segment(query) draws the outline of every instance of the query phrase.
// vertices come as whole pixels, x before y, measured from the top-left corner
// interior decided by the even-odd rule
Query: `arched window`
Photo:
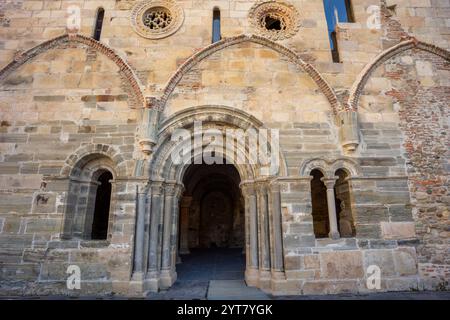
[[[108,228],[110,224],[110,210],[113,187],[110,181],[114,179],[114,165],[112,160],[107,156],[100,154],[89,154],[79,160],[73,169],[69,177],[69,186],[64,215],[64,221],[63,232],[61,236],[62,239],[106,240],[108,236]]]
[[[312,210],[314,233],[317,238],[325,238],[329,236],[330,228],[329,223],[327,201],[326,188],[324,184],[321,180],[324,176],[320,170],[315,169],[310,173],[313,178],[311,181],[311,190]]]
[[[103,22],[105,10],[103,8],[99,8],[97,12],[97,14],[94,31],[93,36],[94,39],[98,41],[100,40],[102,29]]]
[[[333,62],[337,63],[341,62],[340,60],[338,48],[337,44],[336,25],[339,23],[351,23],[355,22],[352,6],[350,0],[324,0],[324,6],[328,29],[330,44],[333,60]]]
[[[111,196],[111,184],[110,182],[113,178],[112,174],[108,171],[103,171],[102,171],[97,179],[98,184],[96,192],[95,201],[95,207],[94,211],[92,224],[91,239],[96,239],[103,240],[107,239],[107,235],[109,219],[109,215]]]
[[[214,8],[213,13],[213,17],[212,36],[212,44],[221,40],[221,28],[220,11],[218,8]]]

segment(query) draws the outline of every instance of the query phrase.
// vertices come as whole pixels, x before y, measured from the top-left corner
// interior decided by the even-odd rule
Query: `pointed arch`
[[[450,61],[450,52],[437,46],[420,41],[414,38],[401,42],[400,43],[384,51],[374,58],[361,72],[356,79],[351,89],[348,101],[345,107],[348,110],[352,110],[357,111],[358,107],[359,99],[368,80],[372,73],[382,64],[393,57],[411,49],[419,49],[439,56],[448,61]]]
[[[168,81],[161,97],[159,100],[158,107],[163,108],[169,99],[172,93],[177,85],[183,77],[186,74],[195,66],[208,57],[215,53],[228,47],[247,42],[251,42],[257,44],[270,48],[289,59],[293,63],[303,69],[312,79],[316,83],[320,90],[325,96],[330,103],[333,114],[336,115],[340,110],[340,106],[338,100],[334,91],[327,81],[322,76],[312,65],[302,60],[295,52],[284,46],[263,37],[255,35],[240,35],[235,37],[225,38],[206,47],[194,54],[183,63]]]
[[[78,34],[66,34],[44,42],[30,49],[15,56],[13,60],[0,70],[0,82],[4,81],[7,77],[21,66],[32,59],[41,54],[60,45],[69,43],[82,44],[87,46],[101,53],[114,62],[118,67],[120,72],[128,82],[137,105],[143,108],[144,104],[144,97],[142,91],[142,86],[135,72],[123,58],[111,48],[93,38]]]

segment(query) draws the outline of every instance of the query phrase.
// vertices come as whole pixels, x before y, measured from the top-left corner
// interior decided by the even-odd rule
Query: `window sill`
[[[110,244],[109,240],[81,240],[80,243],[80,247],[83,248],[99,248],[108,247]]]
[[[316,239],[315,246],[317,248],[329,249],[334,250],[351,250],[358,249],[356,238],[352,237],[353,238],[342,238],[334,240],[335,239],[326,238],[322,238]]]

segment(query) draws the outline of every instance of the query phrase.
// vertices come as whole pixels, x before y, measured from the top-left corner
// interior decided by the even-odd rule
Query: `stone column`
[[[335,203],[334,185],[338,177],[335,177],[331,178],[321,178],[321,181],[325,184],[327,191],[327,196],[328,214],[329,218],[330,230],[329,237],[333,239],[339,239],[340,235],[338,229],[336,210]]]
[[[245,201],[245,220],[246,224],[245,228],[246,236],[245,234],[246,242],[246,258],[247,264],[245,274],[247,285],[252,286],[258,286],[259,273],[258,238],[258,228],[257,205],[257,199],[254,186],[251,184],[246,184],[241,186]]]
[[[192,200],[192,197],[183,197],[181,201],[180,208],[181,206],[180,215],[180,248],[179,253],[182,254],[190,254],[189,247],[189,212]]]
[[[172,265],[171,252],[171,239],[174,221],[173,218],[174,211],[178,204],[179,190],[180,186],[177,185],[176,182],[171,182],[165,185],[164,209],[163,226],[162,251],[161,264],[161,288],[166,289],[170,287],[175,280],[175,270]]]
[[[144,255],[144,248],[145,226],[146,204],[147,194],[146,190],[142,186],[140,190],[137,186],[137,198],[136,215],[135,238],[134,259],[132,281],[143,281]]]
[[[270,289],[270,281],[271,275],[270,271],[271,267],[270,262],[270,242],[269,238],[270,230],[269,232],[268,198],[268,188],[266,182],[260,182],[257,187],[258,210],[259,240],[259,270],[260,278],[259,280],[260,288],[268,290]]]
[[[284,270],[283,252],[282,241],[282,221],[280,189],[279,183],[275,182],[270,185],[270,206],[271,232],[271,242],[272,250],[271,261],[272,273],[277,272],[283,272]]]
[[[157,292],[159,288],[159,277],[158,262],[159,230],[160,217],[164,208],[164,203],[163,198],[164,192],[163,183],[159,181],[152,183],[151,190],[152,190],[151,197],[151,211],[150,216],[149,237],[149,241],[148,264],[146,279],[146,289],[155,292]]]
[[[179,223],[180,219],[179,214],[180,210],[180,198],[184,190],[184,186],[179,185],[174,196],[174,202],[172,214],[172,231],[170,240],[171,252],[171,265],[176,280],[176,264],[182,261],[181,260],[178,255]]]

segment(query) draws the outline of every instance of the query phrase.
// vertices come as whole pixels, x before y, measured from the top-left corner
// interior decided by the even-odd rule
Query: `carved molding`
[[[181,6],[179,6],[174,0],[146,0],[136,4],[131,13],[131,22],[136,33],[145,38],[150,39],[161,39],[169,36],[176,32],[182,26],[184,19],[184,12]]]
[[[250,10],[249,17],[250,23],[256,35],[257,34],[272,40],[281,40],[289,38],[295,35],[298,31],[300,27],[299,13],[293,5],[283,2],[272,0],[270,1],[259,1],[253,5],[253,6]],[[278,27],[271,29],[267,21],[277,21]]]

